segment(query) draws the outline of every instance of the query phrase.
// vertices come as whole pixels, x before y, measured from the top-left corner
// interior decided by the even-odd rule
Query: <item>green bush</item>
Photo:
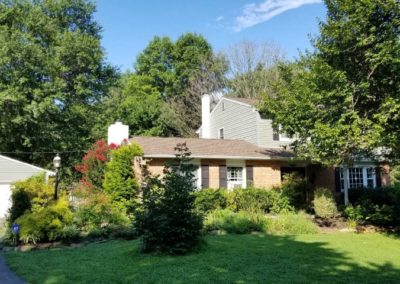
[[[73,216],[68,206],[68,200],[64,196],[45,207],[36,209],[31,212],[27,212],[14,221],[20,226],[19,239],[25,243],[35,243],[38,241],[53,241],[62,239],[64,235],[64,228],[67,226],[72,224]]]
[[[281,194],[282,197],[287,199],[290,205],[293,206],[296,210],[302,209],[306,209],[309,205],[307,201],[308,189],[307,185],[306,180],[295,173],[289,174],[284,175],[283,181],[281,185],[276,188]]]
[[[317,227],[309,218],[307,214],[301,213],[297,214],[290,213],[286,214],[281,214],[269,219],[265,228],[265,232],[271,234],[285,234],[289,235],[304,234],[313,234],[319,232]]]
[[[9,210],[8,223],[10,227],[14,221],[28,211],[37,209],[47,205],[53,200],[54,188],[50,182],[46,182],[45,174],[40,174],[40,175],[29,178],[25,180],[14,183],[11,188],[12,192],[11,197],[11,207]]]
[[[134,165],[134,157],[142,155],[142,149],[136,144],[126,144],[128,145],[123,145],[116,149],[111,151],[111,159],[106,166],[104,182],[104,191],[111,196],[112,200],[125,206],[128,213],[133,214],[138,205],[138,197],[139,185],[135,178],[135,174],[133,169]]]
[[[313,202],[315,214],[319,217],[324,219],[333,218],[339,215],[335,199],[334,198],[333,194],[329,189],[323,188],[317,188],[314,193],[314,198]]]
[[[368,223],[381,226],[400,226],[400,189],[398,188],[384,187],[386,188],[368,189],[362,188],[349,190],[349,201],[354,206],[346,208],[344,212],[346,217],[350,219],[356,216],[359,223]]]
[[[89,188],[82,187],[76,189],[74,194],[77,201],[74,217],[74,222],[81,230],[84,235],[90,235],[92,231],[96,234],[102,231],[101,235],[106,236],[109,232],[108,227],[129,225],[131,222],[127,216],[123,205],[117,203],[113,203],[111,198],[106,193],[94,191]]]
[[[292,211],[293,209],[290,205],[287,197],[283,195],[278,191],[274,189],[269,190],[265,189],[253,188],[248,188],[246,189],[236,189],[232,192],[228,192],[228,208],[236,212],[241,211],[256,212],[275,213],[279,213],[285,211]]]
[[[195,197],[195,205],[196,209],[203,213],[207,213],[214,210],[218,209],[222,209],[226,208],[227,204],[227,198],[228,192],[224,189],[203,189],[194,193]]]
[[[234,212],[228,209],[223,210],[219,209],[209,213],[206,217],[204,223],[204,227],[206,231],[222,230],[231,233],[242,234],[249,233],[254,231],[263,232],[266,225],[267,220],[264,214],[255,212],[250,212],[244,211]]]

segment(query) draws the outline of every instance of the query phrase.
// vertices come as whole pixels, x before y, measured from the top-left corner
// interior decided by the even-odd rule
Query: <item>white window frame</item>
[[[355,168],[362,169],[362,183],[363,187],[367,188],[371,188],[372,187],[368,187],[368,173],[368,169],[372,169],[372,178],[369,178],[372,182],[373,184],[372,188],[377,188],[376,179],[376,175],[378,174],[376,171],[376,166],[374,165],[369,164],[367,165],[355,165],[346,169],[347,175],[347,184],[350,190],[351,186],[350,185],[350,169]],[[345,188],[344,175],[344,167],[340,167],[340,188],[341,192],[344,192]]]

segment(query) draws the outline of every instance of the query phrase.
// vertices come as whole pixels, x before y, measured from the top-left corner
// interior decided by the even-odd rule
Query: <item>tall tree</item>
[[[104,61],[104,53],[100,45],[100,37],[101,28],[93,18],[95,7],[93,3],[83,0],[39,0],[35,1],[21,0],[0,0],[0,152],[41,152],[86,149],[91,140],[91,132],[99,101],[106,95],[108,87],[116,75],[115,70]],[[45,166],[52,158],[52,154],[34,153],[17,157]],[[64,163],[74,158],[74,153],[64,157]]]
[[[289,134],[296,134],[298,138],[294,146],[303,155],[327,164],[351,163],[359,155],[380,156],[383,150],[393,158],[399,158],[400,120],[400,42],[400,6],[397,0],[378,1],[364,0],[357,1],[343,0],[326,0],[327,12],[327,20],[320,23],[320,35],[312,41],[316,50],[303,56],[294,64],[280,67],[281,78],[274,88],[274,96],[265,96],[263,110],[277,122],[282,125],[282,130]]]

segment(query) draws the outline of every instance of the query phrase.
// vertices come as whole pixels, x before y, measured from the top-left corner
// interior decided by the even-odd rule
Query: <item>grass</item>
[[[378,283],[398,283],[400,278],[400,239],[377,234],[364,234],[338,233],[336,234],[323,234],[288,236],[275,236],[259,234],[247,235],[215,235],[206,237],[207,245],[197,253],[179,257],[159,255],[143,255],[138,252],[139,241],[112,241],[105,243],[88,245],[82,248],[35,251],[24,253],[12,252],[6,253],[6,260],[12,269],[30,283],[152,283]]]

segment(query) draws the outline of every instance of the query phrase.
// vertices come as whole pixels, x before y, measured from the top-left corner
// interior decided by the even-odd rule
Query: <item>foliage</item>
[[[96,231],[101,233],[98,235],[107,235],[107,232],[110,232],[109,227],[113,228],[113,226],[128,226],[131,221],[128,218],[125,213],[125,207],[119,204],[113,203],[111,197],[103,192],[99,192],[93,191],[89,188],[85,187],[78,187],[74,192],[74,197],[76,200],[74,219],[74,224],[76,224],[83,234],[89,235]]]
[[[249,233],[257,231],[259,232],[263,232],[267,222],[266,216],[261,213],[244,211],[234,212],[228,209],[218,209],[211,212],[206,216],[204,223],[204,227],[206,231],[222,230],[228,233],[232,233],[241,234]]]
[[[197,210],[203,213],[207,213],[211,211],[213,211],[217,209],[222,209],[226,208],[227,204],[227,194],[230,194],[224,189],[214,189],[208,188],[210,189],[203,189],[194,193],[195,197],[195,206]]]
[[[110,160],[110,153],[112,149],[116,149],[116,145],[108,145],[105,140],[99,140],[93,144],[87,152],[82,159],[82,163],[75,166],[76,170],[82,175],[80,182],[86,186],[93,189],[98,190],[102,190],[103,186],[104,179],[106,167],[107,162]]]
[[[143,154],[140,147],[136,144],[130,143],[132,144],[123,145],[116,149],[111,151],[111,159],[106,166],[104,181],[104,191],[111,197],[113,202],[117,202],[127,208],[127,213],[134,213],[135,210],[138,204],[138,198],[139,184],[135,178],[134,167],[134,158]]]
[[[315,214],[319,217],[324,219],[333,218],[339,215],[335,200],[333,194],[329,189],[323,188],[317,188],[314,193],[314,198],[313,202]]]
[[[178,144],[175,149],[177,152],[176,157],[171,164],[166,165],[164,171],[164,175],[161,181],[150,177],[148,186],[143,191],[143,207],[142,211],[138,213],[137,221],[139,230],[142,234],[143,252],[157,251],[166,252],[172,254],[185,254],[199,244],[200,240],[200,233],[202,226],[202,218],[195,211],[195,197],[193,193],[196,189],[193,172],[195,167],[189,163],[190,159],[190,153],[185,144]]]
[[[400,165],[397,165],[392,168],[391,175],[390,174],[391,181],[394,187],[400,188]]]
[[[289,235],[306,234],[314,234],[318,232],[317,226],[309,219],[308,215],[301,213],[295,214],[289,213],[287,214],[281,214],[275,217],[268,220],[266,229],[266,233],[273,234],[285,234]]]
[[[304,209],[308,207],[307,197],[309,193],[308,190],[306,179],[302,177],[295,173],[291,173],[293,174],[288,174],[284,175],[283,180],[281,184],[277,189],[281,194],[284,198],[285,196],[288,200],[290,205],[297,209]]]
[[[115,79],[116,75],[114,68],[105,63],[105,54],[100,44],[101,28],[93,17],[96,8],[93,3],[85,0],[31,1],[0,1],[0,83],[0,151],[19,152],[35,152],[22,157],[26,160],[46,167],[55,154],[45,152],[78,150],[87,147],[92,139],[91,132],[96,120],[96,116],[100,100],[106,95],[109,87]],[[63,157],[63,164],[68,166],[78,159],[78,152],[72,152]]]
[[[32,209],[32,211],[28,211],[17,219],[15,221],[20,227],[19,239],[25,243],[32,243],[36,244],[37,241],[50,241],[59,240],[65,236],[64,227],[72,224],[73,215],[68,206],[68,201],[66,197],[62,197],[55,201],[54,201],[44,207]]]
[[[400,103],[398,93],[400,86],[400,72],[399,52],[400,48],[399,27],[400,7],[397,0],[381,1],[362,0],[358,1],[336,0],[326,0],[327,20],[320,23],[320,35],[313,40],[315,51],[302,56],[296,63],[281,66],[279,80],[275,85],[273,96],[265,96],[263,110],[276,123],[282,125],[282,131],[290,135],[296,135],[297,140],[293,145],[300,157],[307,158],[329,165],[350,164],[358,155],[381,156],[374,149],[391,149],[391,155],[395,157],[399,152]]]
[[[385,188],[369,189],[351,189],[349,192],[349,199],[352,206],[346,208],[344,212],[346,217],[352,220],[362,223],[368,223],[385,226],[396,226],[400,225],[400,189],[396,188],[384,187]]]
[[[248,188],[244,189],[236,189],[232,192],[228,193],[228,203],[230,208],[237,212],[242,210],[250,212],[257,212],[259,211],[264,212],[279,213],[285,211],[292,211],[293,209],[287,197],[281,194],[280,190],[273,189],[269,190],[261,188]]]
[[[45,174],[41,174],[37,176],[34,176],[25,180],[14,183],[11,188],[12,192],[11,197],[11,207],[9,210],[8,222],[10,227],[14,222],[15,220],[21,216],[26,212],[32,210],[36,210],[46,206],[53,200],[54,188],[51,182],[46,182]]]

